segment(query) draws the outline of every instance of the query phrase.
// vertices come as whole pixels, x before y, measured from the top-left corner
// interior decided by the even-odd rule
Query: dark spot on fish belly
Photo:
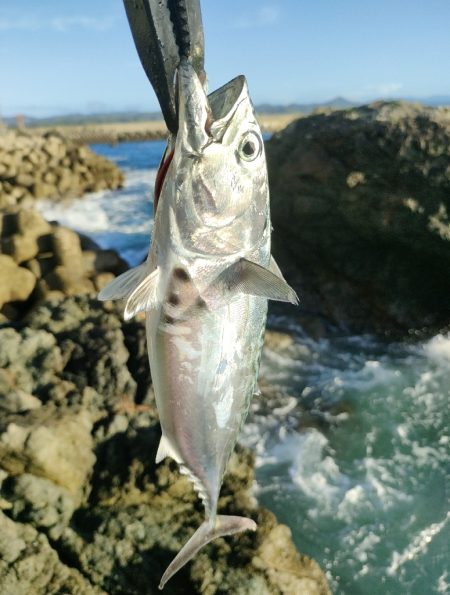
[[[173,270],[173,273],[174,277],[180,281],[186,282],[189,281],[189,276],[185,269],[181,268],[182,267],[178,267]]]
[[[165,315],[164,320],[165,323],[168,324],[174,324],[176,319],[169,315]]]
[[[180,300],[179,296],[174,293],[171,293],[168,298],[168,302],[170,305],[175,306],[179,305],[180,301]]]
[[[201,309],[204,309],[206,307],[206,303],[204,299],[200,297],[198,297],[196,301],[196,306]]]

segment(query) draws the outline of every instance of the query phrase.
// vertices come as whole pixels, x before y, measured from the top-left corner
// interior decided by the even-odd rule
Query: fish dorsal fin
[[[157,464],[161,462],[164,458],[169,457],[173,458],[177,463],[181,463],[180,459],[174,450],[170,442],[166,436],[162,434],[156,456],[155,463]]]
[[[262,297],[273,300],[287,302],[298,305],[298,298],[295,292],[282,277],[278,267],[273,259],[271,262],[272,270],[259,265],[246,259],[242,259],[227,268],[219,277],[219,281],[222,281],[230,291],[239,292],[250,295]]]
[[[113,280],[100,291],[97,298],[102,301],[123,299],[128,297],[141,282],[148,272],[148,263],[144,263],[127,271],[117,277]]]
[[[154,271],[145,277],[129,296],[126,305],[124,313],[124,319],[129,320],[139,312],[146,311],[157,307],[158,303],[158,297],[157,293],[159,274],[159,268],[156,268]]]

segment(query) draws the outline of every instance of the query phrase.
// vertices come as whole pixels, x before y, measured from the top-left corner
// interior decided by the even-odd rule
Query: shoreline
[[[114,144],[120,142],[127,142],[153,140],[163,140],[167,138],[168,132],[163,120],[154,120],[150,121],[78,125],[66,125],[46,127],[31,127],[22,130],[32,135],[42,135],[52,131],[57,132],[67,139],[82,144],[90,144],[97,143]],[[305,115],[301,113],[291,113],[289,114],[258,114],[258,119],[263,133],[274,133],[283,129],[293,121]]]

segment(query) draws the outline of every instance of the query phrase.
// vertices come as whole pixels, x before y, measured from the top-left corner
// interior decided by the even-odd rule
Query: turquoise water
[[[268,411],[268,404],[256,399],[241,439],[257,453],[257,480],[255,494],[260,502],[275,512],[280,520],[290,526],[295,542],[301,551],[314,557],[326,571],[334,594],[409,594],[450,593],[450,520],[449,516],[450,472],[449,398],[450,394],[450,337],[441,335],[422,343],[385,343],[368,336],[339,337],[313,342],[289,318],[276,318],[272,323],[293,333],[296,342],[280,351],[265,350],[260,375],[282,393]],[[152,192],[156,171],[164,146],[163,142],[122,143],[115,147],[95,144],[94,150],[116,161],[126,174],[126,185],[122,191],[95,193],[84,199],[66,204],[42,203],[41,209],[48,218],[58,220],[91,236],[103,246],[117,249],[132,265],[140,262],[147,252],[152,226]]]

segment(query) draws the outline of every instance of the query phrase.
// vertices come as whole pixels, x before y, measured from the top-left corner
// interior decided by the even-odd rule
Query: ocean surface
[[[310,555],[320,563],[327,575],[334,593],[354,595],[450,593],[450,413],[450,336],[440,335],[420,343],[387,343],[370,336],[349,336],[315,341],[307,337],[292,318],[279,317],[268,322],[293,334],[294,342],[276,351],[266,350],[261,367],[261,378],[279,392],[270,409],[255,398],[249,420],[243,431],[242,442],[256,450],[257,462],[255,496],[291,528],[295,542],[301,552]],[[139,263],[146,254],[152,229],[152,193],[156,172],[164,147],[163,141],[123,143],[117,146],[93,145],[93,150],[115,161],[126,173],[125,189],[98,193],[66,203],[41,202],[40,209],[44,215],[89,235],[105,248],[115,248],[132,265]]]

